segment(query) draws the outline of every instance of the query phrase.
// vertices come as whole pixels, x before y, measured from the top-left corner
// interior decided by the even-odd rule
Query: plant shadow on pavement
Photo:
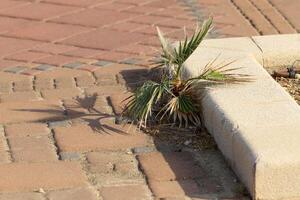
[[[247,199],[247,193],[243,185],[238,180],[235,175],[226,162],[217,147],[213,137],[209,134],[204,129],[200,130],[194,127],[184,128],[179,128],[168,125],[154,125],[143,130],[145,132],[153,137],[155,148],[163,157],[169,168],[173,173],[175,178],[172,183],[177,182],[181,191],[179,195],[170,193],[171,196],[166,196],[160,199],[171,197],[183,199],[184,197],[206,199],[225,199],[230,198]],[[124,70],[120,72],[126,82],[127,88],[132,92],[142,85],[145,80],[155,80],[160,78],[159,73],[155,70]],[[150,189],[155,193],[155,188],[151,188],[151,182],[150,185]],[[141,166],[142,170],[147,170]]]
[[[27,121],[27,122],[38,123],[48,123],[50,127],[54,124],[63,124],[62,122],[78,123],[88,125],[95,133],[114,134],[128,134],[122,126],[118,126],[114,124],[115,115],[112,113],[108,113],[101,110],[95,107],[96,99],[97,101],[98,95],[94,93],[93,95],[81,97],[77,97],[74,99],[72,99],[72,106],[65,106],[65,110],[62,109],[62,107],[57,106],[50,109],[14,109],[14,111],[29,112],[46,113],[51,115],[48,117],[43,117],[38,120]],[[63,104],[66,101],[62,100]]]

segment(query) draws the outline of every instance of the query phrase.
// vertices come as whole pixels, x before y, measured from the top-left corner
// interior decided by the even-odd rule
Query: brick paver
[[[234,175],[228,168],[219,152],[215,150],[201,151],[192,151],[188,148],[178,150],[130,127],[116,124],[124,103],[120,101],[129,95],[130,91],[142,83],[148,76],[150,61],[160,47],[155,28],[157,24],[172,39],[177,40],[183,36],[183,25],[189,33],[195,26],[197,20],[201,21],[209,15],[213,15],[215,28],[209,37],[230,37],[269,34],[294,33],[300,30],[299,12],[300,4],[297,0],[50,0],[32,1],[0,0],[0,188],[0,200],[74,200],[78,199],[95,200],[134,200],[163,199],[170,200],[213,199],[242,199],[241,188]]]

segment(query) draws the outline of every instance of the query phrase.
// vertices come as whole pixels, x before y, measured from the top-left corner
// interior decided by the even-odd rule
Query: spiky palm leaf
[[[181,74],[182,65],[186,60],[194,51],[199,45],[203,40],[210,30],[211,28],[212,22],[212,18],[209,18],[209,19],[203,22],[201,29],[197,27],[192,35],[191,39],[186,35],[184,40],[179,42],[176,46],[172,44],[169,40],[164,37],[164,35],[158,27],[157,26],[157,30],[162,49],[162,52],[160,60],[156,62],[157,66],[160,67],[164,66],[164,67],[168,69],[166,70],[168,73],[172,73],[172,77],[180,78]]]

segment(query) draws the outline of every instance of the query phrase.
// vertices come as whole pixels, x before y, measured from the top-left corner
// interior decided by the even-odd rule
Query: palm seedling
[[[217,58],[207,64],[199,76],[188,78],[183,78],[183,64],[199,45],[210,31],[212,24],[212,18],[210,18],[202,24],[201,28],[197,27],[190,38],[185,34],[184,40],[174,44],[164,37],[164,34],[157,28],[158,35],[162,48],[162,52],[159,59],[156,63],[157,67],[161,69],[161,80],[156,82],[151,80],[147,81],[140,87],[129,97],[126,100],[127,102],[123,113],[133,120],[139,123],[139,126],[146,126],[149,121],[157,121],[175,124],[182,126],[184,123],[186,127],[190,123],[191,123],[197,126],[201,126],[200,108],[197,104],[194,89],[203,87],[205,88],[208,84],[215,83],[235,82],[239,79],[238,74],[234,74],[228,73],[236,69],[224,69],[233,62],[224,63],[215,66],[215,62]]]

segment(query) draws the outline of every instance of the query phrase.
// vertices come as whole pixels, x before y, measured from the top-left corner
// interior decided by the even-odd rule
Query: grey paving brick
[[[61,160],[80,160],[81,158],[81,154],[76,152],[61,152],[60,155]]]
[[[112,62],[106,61],[99,61],[97,62],[92,64],[92,65],[99,66],[107,66],[113,64]]]
[[[14,66],[16,67],[11,67],[7,69],[3,70],[6,72],[13,73],[22,73],[20,72],[27,70],[25,69],[29,69],[27,67],[23,66]]]
[[[85,63],[79,62],[74,62],[72,63],[64,64],[63,67],[74,69],[76,69],[82,66],[83,65],[85,65]]]
[[[37,65],[39,66],[34,67],[34,69],[42,71],[48,71],[54,68],[56,66],[45,64],[40,64],[42,65]]]

